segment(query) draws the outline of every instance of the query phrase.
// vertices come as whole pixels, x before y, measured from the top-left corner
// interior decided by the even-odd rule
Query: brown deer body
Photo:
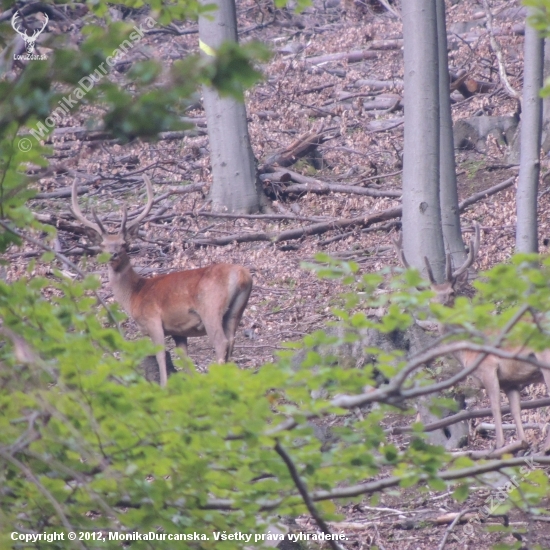
[[[519,441],[526,441],[521,416],[520,391],[526,386],[534,383],[545,382],[550,395],[550,370],[540,368],[530,363],[520,360],[520,356],[528,357],[532,356],[542,363],[550,364],[550,350],[536,352],[526,346],[506,346],[502,349],[517,355],[518,359],[510,359],[488,354],[471,374],[480,382],[487,392],[495,424],[496,448],[504,447],[504,438],[500,400],[500,389],[504,391],[508,398],[513,419],[515,423]],[[468,256],[462,266],[453,271],[449,254],[446,260],[446,280],[442,283],[436,283],[428,259],[424,258],[428,275],[432,289],[435,293],[435,301],[449,307],[454,305],[457,283],[466,276],[478,253],[480,240],[480,227],[475,223],[475,236],[470,242]],[[464,350],[454,354],[464,369],[469,369],[479,360],[480,352]],[[404,256],[400,239],[394,242],[401,262],[405,267],[409,267]],[[550,451],[550,432],[544,444],[544,452]],[[448,332],[448,328],[440,324],[439,329],[442,336]]]
[[[215,264],[207,267],[145,278],[136,273],[131,264],[127,251],[127,245],[137,232],[140,223],[150,211],[153,203],[152,185],[148,177],[144,176],[148,197],[148,203],[143,212],[127,226],[125,210],[120,232],[113,234],[108,233],[94,212],[95,224],[83,216],[77,202],[76,179],[72,188],[72,206],[75,217],[84,225],[91,230],[90,237],[100,245],[102,251],[110,255],[108,266],[110,283],[115,299],[134,320],[141,331],[149,336],[154,344],[164,348],[155,354],[159,366],[161,387],[167,384],[167,374],[164,342],[165,336],[172,336],[177,346],[187,352],[187,338],[208,335],[219,362],[227,362],[232,354],[236,330],[248,301],[252,286],[252,277],[246,267],[230,264]]]

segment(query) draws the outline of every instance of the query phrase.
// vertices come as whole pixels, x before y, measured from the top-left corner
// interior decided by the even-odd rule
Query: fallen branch
[[[289,185],[279,188],[277,192],[285,194],[299,194],[303,193],[326,194],[337,192],[375,197],[384,197],[397,198],[401,196],[402,192],[398,190],[379,190],[353,185],[346,185],[327,183],[314,178],[309,177],[287,169],[267,173],[260,176],[261,180],[278,180],[283,183],[289,179],[298,183],[294,185]]]
[[[529,444],[524,441],[515,441],[507,445],[498,449],[491,449],[483,451],[468,450],[468,451],[453,452],[452,457],[467,457],[473,460],[496,458],[502,457],[505,454],[512,454],[520,450],[524,450],[529,448]]]
[[[456,525],[458,523],[462,520],[464,520],[468,517],[472,515],[475,510],[474,508],[468,508],[458,513],[447,528],[437,550],[443,550],[445,546],[447,540],[452,531]]]
[[[487,0],[482,0],[483,6],[486,16],[486,26],[489,33],[491,46],[496,56],[498,62],[499,74],[501,82],[510,97],[517,99],[519,99],[519,94],[511,85],[508,78],[501,49],[495,37],[495,33],[493,27],[492,15]]]
[[[403,48],[403,39],[387,39],[385,40],[373,40],[367,43],[370,50],[395,50]]]
[[[315,65],[336,61],[344,61],[351,63],[359,62],[366,59],[377,59],[378,55],[375,51],[363,50],[364,51],[342,52],[318,56],[313,56],[305,59],[309,63]]]
[[[275,164],[285,167],[294,164],[298,159],[313,153],[319,145],[330,139],[337,137],[339,133],[327,135],[330,132],[334,132],[334,127],[323,131],[323,125],[317,130],[312,130],[301,135],[293,142],[282,150],[276,152],[266,160],[266,164],[270,165]]]
[[[385,81],[369,79],[359,79],[355,81],[354,85],[358,87],[367,87],[374,91],[387,90],[395,89],[402,90],[404,85],[402,80],[397,79],[389,81]]]
[[[470,196],[459,204],[459,208],[461,212],[465,210],[468,206],[480,200],[481,200],[499,192],[500,191],[512,186],[515,180],[515,176],[500,183],[485,190]]]
[[[400,126],[404,124],[404,117],[393,119],[377,120],[369,122],[365,127],[366,133],[367,135],[386,131],[391,130]]]

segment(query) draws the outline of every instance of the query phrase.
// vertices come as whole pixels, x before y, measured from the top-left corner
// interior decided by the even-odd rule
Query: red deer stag
[[[550,370],[539,368],[532,364],[516,359],[501,358],[494,355],[488,355],[471,374],[481,382],[488,395],[495,424],[496,440],[496,448],[504,447],[504,439],[500,398],[500,389],[506,393],[519,440],[525,443],[526,439],[521,417],[520,392],[525,386],[535,383],[545,382],[550,394]],[[480,226],[474,223],[475,235],[470,241],[468,256],[462,265],[453,271],[450,254],[446,258],[446,280],[441,283],[436,283],[428,258],[424,258],[428,276],[435,295],[434,300],[446,306],[453,307],[455,298],[457,283],[464,280],[479,251],[480,237]],[[526,357],[533,355],[540,361],[550,365],[550,350],[535,352],[528,347],[516,346],[503,347],[508,352]],[[464,369],[470,368],[479,357],[479,352],[466,350],[454,353]],[[404,255],[401,238],[394,241],[398,256],[405,268],[409,267]],[[547,454],[550,450],[550,432],[544,444],[544,450]],[[447,331],[444,325],[439,325],[440,332],[443,336]]]
[[[113,234],[108,233],[96,213],[92,210],[96,224],[85,218],[77,203],[77,179],[72,185],[72,208],[75,218],[90,231],[89,235],[93,242],[99,245],[103,252],[110,254],[108,266],[109,280],[115,299],[134,320],[141,331],[149,336],[154,344],[164,348],[156,353],[160,374],[160,385],[165,386],[167,382],[167,371],[164,344],[166,335],[172,336],[177,346],[187,352],[187,338],[207,335],[215,350],[217,359],[220,363],[228,361],[232,355],[236,330],[248,301],[252,286],[252,279],[248,270],[242,266],[223,263],[197,269],[182,271],[146,278],[136,273],[131,265],[127,250],[128,243],[136,236],[140,223],[149,213],[153,204],[153,191],[150,179],[144,174],[148,200],[143,212],[127,225],[127,213],[124,207],[120,232]]]

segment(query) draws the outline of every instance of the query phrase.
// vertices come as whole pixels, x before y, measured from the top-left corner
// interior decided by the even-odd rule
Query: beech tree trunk
[[[537,30],[526,23],[524,49],[524,75],[522,109],[522,129],[520,139],[520,165],[517,195],[517,213],[516,246],[517,252],[530,253],[538,252],[537,200],[540,169],[540,155],[542,124],[542,101],[539,94],[543,81],[544,42]]]
[[[449,79],[447,37],[445,15],[445,3],[437,1],[436,5],[438,49],[439,59],[439,101],[440,143],[439,159],[440,171],[440,197],[442,228],[445,250],[450,254],[454,265],[461,265],[466,257],[464,245],[461,232],[454,149],[453,128],[450,99],[450,83]]]
[[[425,273],[424,256],[429,259],[436,280],[440,281],[444,279],[445,254],[442,233],[439,184],[440,168],[440,136],[438,54],[436,0],[407,0],[402,3],[404,46],[404,75],[405,111],[403,186],[403,215],[402,220],[404,253],[409,263]]]
[[[215,89],[203,85],[203,96],[209,136],[213,182],[210,193],[213,209],[235,213],[243,213],[247,214],[259,212],[267,203],[257,176],[256,163],[250,143],[248,131],[246,109],[244,104],[231,97],[221,97]],[[218,8],[199,18],[199,32],[201,52],[205,55],[214,55],[215,51],[225,41],[238,42],[235,0],[202,0],[202,5],[215,4]]]

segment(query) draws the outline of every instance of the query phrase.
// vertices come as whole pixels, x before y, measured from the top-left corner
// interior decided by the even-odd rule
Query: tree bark
[[[442,281],[444,277],[445,254],[441,228],[441,218],[439,184],[439,159],[440,141],[438,55],[436,0],[408,0],[402,4],[404,40],[405,93],[404,169],[403,174],[403,243],[405,256],[411,265],[425,272],[424,257],[429,259],[436,280]]]
[[[450,88],[448,64],[446,24],[445,19],[445,2],[436,2],[439,64],[439,88],[440,152],[440,198],[443,238],[446,252],[451,254],[454,265],[461,265],[466,258],[465,249],[461,233],[454,149],[453,128],[450,99]]]
[[[256,164],[250,143],[248,131],[246,109],[244,104],[231,97],[221,97],[215,89],[203,85],[203,95],[210,145],[213,182],[210,193],[213,208],[234,213],[254,213],[259,211],[267,204],[257,177]],[[225,41],[237,42],[237,28],[235,4],[234,0],[217,1],[203,0],[202,4],[215,4],[217,9],[199,18],[200,47],[204,55],[213,55],[216,49]]]
[[[520,140],[520,166],[518,182],[517,203],[516,251],[526,253],[538,253],[537,197],[540,168],[540,155],[542,124],[542,103],[539,94],[543,81],[544,42],[537,30],[527,24],[525,33],[524,52],[524,77],[522,111],[522,130]]]

